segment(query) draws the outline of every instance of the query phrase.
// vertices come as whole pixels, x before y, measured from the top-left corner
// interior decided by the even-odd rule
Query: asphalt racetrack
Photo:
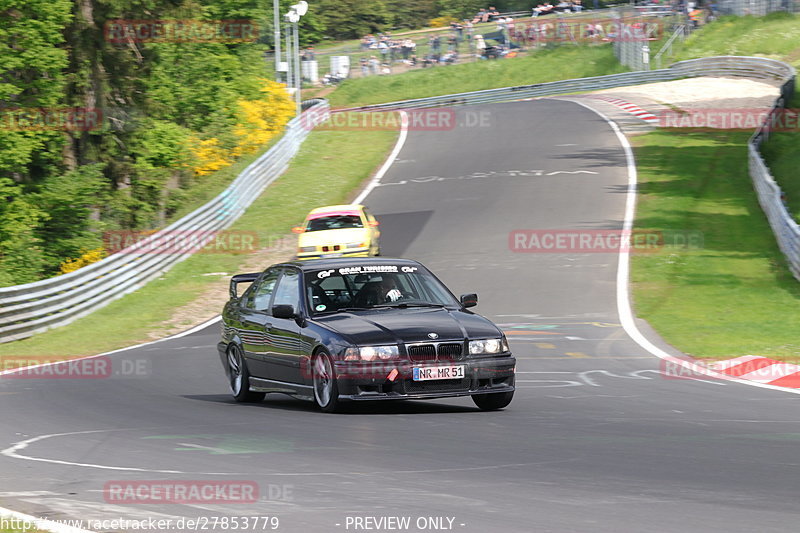
[[[341,416],[321,414],[313,405],[273,394],[256,406],[234,404],[215,349],[219,324],[186,336],[110,355],[117,375],[104,379],[0,379],[0,506],[48,518],[106,519],[278,517],[249,531],[319,532],[362,531],[559,532],[783,532],[795,530],[800,516],[800,396],[716,380],[672,379],[662,373],[663,363],[631,340],[621,326],[617,310],[616,253],[521,253],[510,250],[509,233],[519,230],[618,230],[623,222],[628,176],[624,151],[607,122],[589,110],[567,101],[541,100],[457,109],[459,127],[445,131],[412,131],[392,167],[365,200],[382,221],[384,255],[420,259],[457,294],[476,291],[481,299],[476,311],[503,325],[518,361],[517,392],[513,403],[502,412],[478,412],[469,398],[357,405]],[[135,504],[110,501],[103,491],[110,483],[134,480],[250,481],[260,487],[257,503]],[[234,530],[218,525],[208,531]]]

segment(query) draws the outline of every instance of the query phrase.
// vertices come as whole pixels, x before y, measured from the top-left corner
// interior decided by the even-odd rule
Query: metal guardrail
[[[800,228],[784,203],[783,192],[775,181],[761,155],[759,149],[762,143],[767,140],[779,114],[794,93],[795,89],[796,77],[793,72],[791,78],[787,79],[781,88],[781,95],[776,101],[770,113],[748,142],[748,149],[749,171],[761,206],[769,222],[780,248],[787,260],[790,270],[795,278],[800,282]]]
[[[764,79],[782,83],[786,78],[794,76],[794,68],[781,62],[769,59],[739,56],[719,56],[710,58],[703,58],[678,62],[665,69],[630,72],[608,75],[469,92],[415,99],[343,109],[338,111],[385,111],[399,109],[408,109],[504,102],[551,95],[575,93],[686,78],[703,76],[742,77]]]
[[[134,290],[190,254],[141,252],[132,247],[72,273],[28,284],[0,289],[0,343],[23,338],[53,327],[67,324]],[[779,61],[753,57],[723,56],[677,62],[668,68],[454,94],[359,107],[349,110],[380,111],[505,102],[559,94],[566,94],[700,76],[741,77],[770,80],[781,84],[783,97],[775,104],[779,108],[793,93],[796,73],[793,67]],[[272,180],[279,176],[308,133],[308,122],[324,119],[330,111],[326,103],[318,103],[290,122],[284,136],[274,147],[246,169],[221,195],[173,224],[139,243],[140,247],[148,247],[170,231],[216,231],[228,227]],[[770,125],[765,124],[754,135],[749,146],[750,171],[759,199],[781,247],[790,262],[793,274],[800,280],[800,231],[781,201],[781,194],[758,151],[758,147],[768,134]]]
[[[326,101],[316,101],[306,112],[288,122],[283,136],[274,146],[250,165],[217,197],[172,224],[129,247],[102,260],[68,274],[22,285],[0,288],[0,343],[21,339],[51,328],[68,324],[135,290],[190,255],[191,251],[176,251],[173,237],[177,234],[187,232],[203,241],[213,239],[215,232],[229,227],[259,195],[262,191],[284,171],[310,131],[309,116],[317,120],[325,117],[330,110]]]

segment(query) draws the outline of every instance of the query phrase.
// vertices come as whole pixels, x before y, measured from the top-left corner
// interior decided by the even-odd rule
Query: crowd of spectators
[[[366,53],[370,56],[362,56],[359,60],[360,71],[362,76],[390,74],[395,66],[399,64],[409,67],[428,67],[443,64],[452,64],[456,62],[463,51],[475,52],[473,38],[474,26],[471,20],[453,21],[446,32],[429,35],[425,41],[420,43],[427,51],[423,54],[417,54],[418,42],[406,37],[402,38],[395,38],[389,33],[368,34],[360,39],[360,50],[362,54]]]
[[[532,11],[532,16],[537,17],[557,13],[579,13],[583,10],[582,0],[562,0],[556,5],[554,5],[548,1],[538,4]]]
[[[559,0],[556,5],[547,0],[533,8],[532,18],[527,20],[517,19],[501,14],[493,6],[480,10],[471,18],[451,22],[447,30],[418,36],[414,39],[407,37],[393,37],[389,32],[365,35],[360,42],[361,57],[358,61],[361,76],[391,74],[399,65],[404,68],[454,64],[465,57],[488,59],[515,56],[519,49],[543,44],[553,40],[558,30],[559,21],[547,19],[539,21],[538,18],[550,14],[580,13],[583,8],[583,0]],[[616,36],[614,26],[587,21],[580,23],[581,35],[573,35],[572,39],[613,40]],[[651,2],[662,3],[666,6],[679,3],[681,10],[688,11],[691,19],[699,18],[696,13],[691,13],[695,5],[692,0],[647,0]],[[475,32],[475,24],[496,23],[495,31],[488,31],[482,26],[483,34]],[[637,29],[644,33],[646,28]]]

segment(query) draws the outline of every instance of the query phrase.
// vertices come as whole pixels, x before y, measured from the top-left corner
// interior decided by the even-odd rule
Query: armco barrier
[[[72,322],[135,290],[189,256],[190,252],[177,252],[170,250],[169,244],[162,245],[163,253],[159,253],[160,246],[156,245],[166,235],[173,235],[177,232],[189,232],[214,238],[212,233],[229,227],[274,179],[282,173],[308,134],[310,120],[322,120],[330,110],[326,101],[315,101],[300,117],[293,118],[287,125],[283,137],[268,151],[249,166],[217,197],[174,223],[133,245],[100,261],[71,273],[27,284],[0,288],[0,342],[6,342],[31,336],[36,333]]]
[[[575,93],[663,81],[670,81],[682,78],[708,76],[742,77],[764,79],[782,83],[788,78],[794,77],[794,69],[782,62],[763,58],[736,56],[721,56],[683,61],[676,63],[665,69],[632,72],[511,87],[461,93],[350,108],[346,111],[380,111],[398,109],[407,109],[504,102],[551,95]]]
[[[188,254],[136,254],[134,250],[127,250],[72,273],[29,284],[0,289],[0,343],[22,338],[53,327],[66,324],[101,307],[110,301],[136,289],[180,260]],[[455,94],[359,107],[350,110],[379,111],[504,102],[551,95],[574,93],[700,76],[739,77],[762,79],[781,84],[783,97],[775,104],[780,107],[793,93],[796,73],[792,67],[779,61],[755,57],[723,56],[678,62],[665,69],[625,73]],[[223,229],[232,223],[267,185],[282,172],[308,132],[299,118],[289,123],[283,139],[242,173],[219,197],[151,237],[156,240],[160,233],[177,230],[210,231]],[[781,201],[781,194],[758,151],[758,147],[769,132],[765,124],[754,134],[749,146],[750,171],[758,197],[794,275],[800,280],[800,231]],[[329,111],[326,103],[319,103],[306,112],[321,120]]]
[[[787,208],[783,199],[783,193],[771,175],[759,151],[761,143],[767,140],[777,115],[795,93],[795,76],[791,76],[781,87],[781,95],[776,101],[772,111],[748,142],[749,170],[759,201],[774,233],[779,246],[786,258],[793,276],[800,281],[800,228]]]

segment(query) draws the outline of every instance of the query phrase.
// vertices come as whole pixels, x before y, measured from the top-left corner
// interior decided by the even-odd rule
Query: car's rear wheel
[[[341,403],[338,398],[338,387],[333,363],[329,354],[324,351],[320,351],[313,357],[312,364],[312,371],[314,398],[316,403],[323,412],[332,413],[339,410]]]
[[[231,391],[234,399],[238,402],[246,403],[261,402],[265,397],[265,393],[251,391],[249,387],[249,381],[250,375],[240,347],[233,343],[228,349],[227,354],[228,361]]]
[[[514,392],[510,392],[483,394],[472,395],[472,399],[478,408],[485,411],[499,410],[504,408],[510,404],[513,398]]]

